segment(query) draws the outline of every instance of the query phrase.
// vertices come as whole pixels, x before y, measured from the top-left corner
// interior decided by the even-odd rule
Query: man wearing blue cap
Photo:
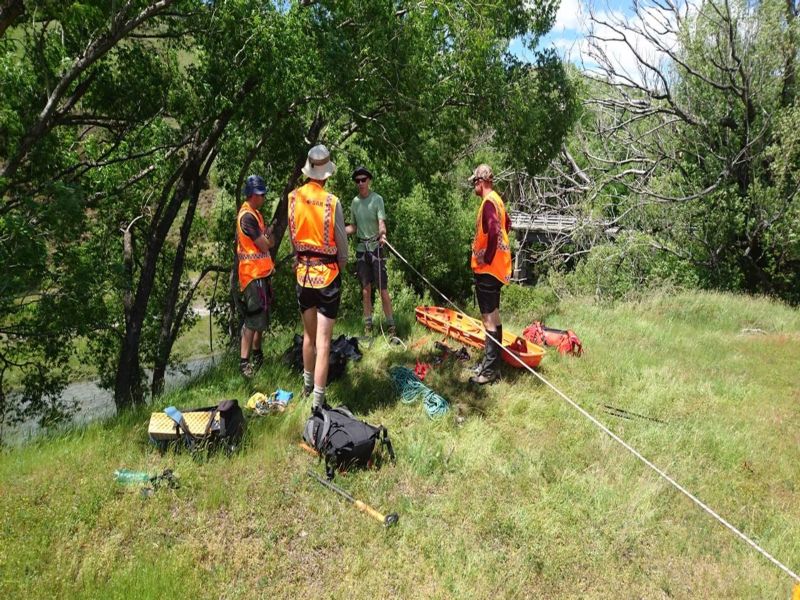
[[[243,297],[241,308],[244,315],[244,322],[241,333],[240,364],[240,371],[244,377],[250,378],[263,363],[262,335],[268,324],[268,313],[273,297],[270,279],[275,266],[269,249],[275,245],[271,227],[266,226],[260,209],[264,203],[267,190],[263,177],[252,175],[246,179],[244,191],[246,199],[242,204],[237,217],[237,250],[239,286]],[[251,349],[253,360],[250,364]]]

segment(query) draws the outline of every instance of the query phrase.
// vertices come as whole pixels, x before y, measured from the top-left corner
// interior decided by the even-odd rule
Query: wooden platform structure
[[[509,211],[512,230],[521,234],[528,233],[528,239],[543,242],[556,237],[568,236],[580,225],[576,217],[554,213],[546,213],[530,214],[517,211]],[[618,231],[618,227],[609,227],[604,224],[605,233],[613,237]]]
[[[516,232],[516,239],[525,246],[536,243],[549,245],[558,240],[562,240],[571,238],[573,231],[587,225],[601,229],[610,237],[615,237],[619,230],[617,226],[610,226],[606,223],[595,221],[588,222],[584,221],[579,222],[578,217],[556,213],[543,213],[531,214],[513,210],[509,212],[512,231]],[[520,283],[528,280],[528,272],[527,265],[515,258],[512,280]]]

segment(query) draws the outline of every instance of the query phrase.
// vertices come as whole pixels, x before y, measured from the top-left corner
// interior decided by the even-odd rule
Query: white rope
[[[800,576],[778,560],[689,491],[631,446],[564,393],[552,384],[539,373],[526,364],[516,355],[500,343],[486,331],[486,336],[491,339],[505,352],[551,389],[571,406],[588,419],[601,430],[665,480],[686,496],[702,509],[761,554],[776,566],[798,582],[800,582]],[[454,308],[460,312],[464,312],[420,273],[392,246],[387,241],[386,243],[393,252],[410,268],[438,293]]]

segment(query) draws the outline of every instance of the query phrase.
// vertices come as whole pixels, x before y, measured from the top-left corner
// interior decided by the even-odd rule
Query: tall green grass
[[[396,598],[788,598],[792,584],[788,577],[720,526],[527,373],[508,369],[501,384],[472,390],[459,363],[435,366],[425,383],[450,400],[453,408],[442,421],[428,421],[420,404],[404,405],[392,394],[388,367],[433,358],[436,335],[405,320],[409,351],[391,350],[380,337],[330,390],[331,404],[347,404],[368,420],[388,426],[398,455],[397,464],[337,477],[337,483],[381,510],[400,513],[400,525],[387,532],[304,475],[319,464],[296,446],[309,403],[295,398],[285,414],[251,419],[246,443],[240,453],[197,462],[183,452],[160,456],[147,444],[147,412],[136,412],[2,452],[0,460],[0,590],[10,597],[370,598],[377,595]],[[678,293],[613,305],[578,299],[530,307],[516,298],[516,314],[505,314],[506,328],[520,330],[529,320],[546,316],[548,325],[576,330],[584,343],[585,356],[571,359],[549,351],[539,370],[541,374],[791,568],[800,569],[800,378],[800,312],[764,299],[709,293]],[[290,330],[270,340],[271,361],[248,386],[239,378],[234,361],[159,400],[159,405],[203,405],[282,387],[299,392],[300,379],[280,364],[279,353],[289,344]],[[112,473],[118,467],[177,471],[180,490],[160,489],[149,499],[114,483]],[[605,405],[661,420],[613,416]]]

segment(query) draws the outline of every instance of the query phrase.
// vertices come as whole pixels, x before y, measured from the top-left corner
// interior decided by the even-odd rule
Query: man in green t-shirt
[[[350,211],[352,223],[346,226],[347,234],[356,234],[358,239],[357,249],[357,274],[361,284],[365,329],[366,335],[372,335],[372,321],[373,308],[372,303],[372,285],[376,286],[380,294],[389,336],[393,338],[396,334],[391,302],[387,287],[388,280],[387,276],[385,251],[383,245],[386,239],[385,210],[383,198],[369,189],[373,177],[370,171],[362,166],[358,166],[351,176],[358,187],[358,195],[353,198]]]

